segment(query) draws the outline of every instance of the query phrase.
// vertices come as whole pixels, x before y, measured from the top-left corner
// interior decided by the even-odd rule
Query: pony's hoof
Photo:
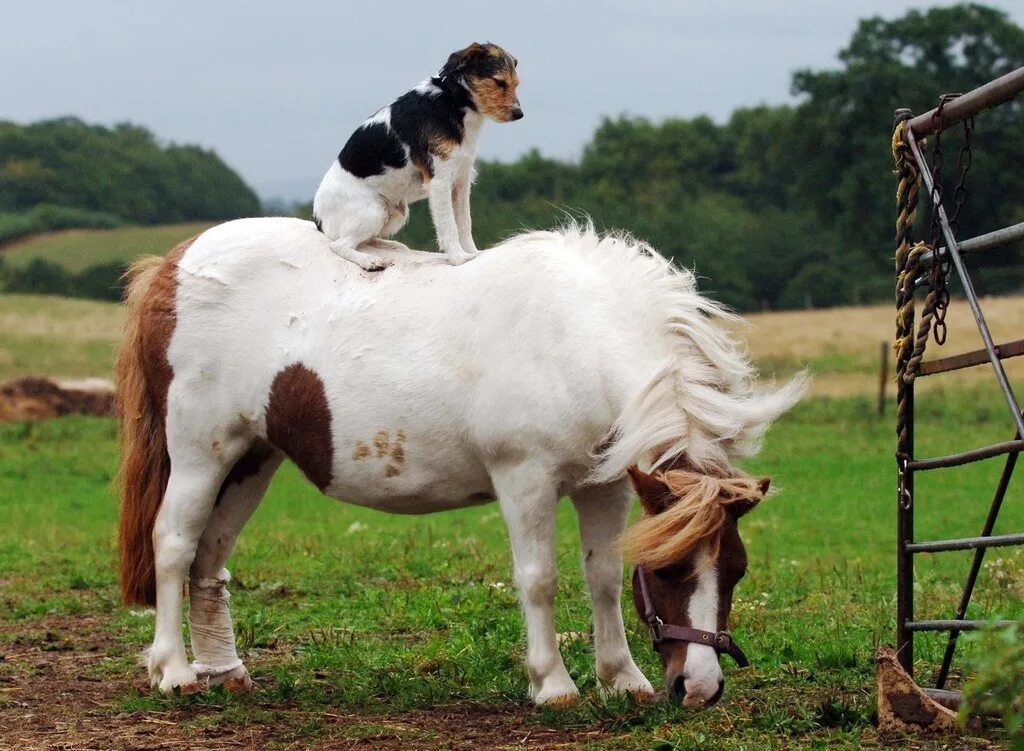
[[[234,667],[224,669],[197,662],[191,666],[201,680],[206,680],[210,687],[223,686],[227,691],[243,693],[253,690],[253,683],[248,674],[247,670],[240,660],[237,660]]]
[[[208,686],[208,679],[204,678],[197,678],[193,672],[190,677],[185,677],[175,678],[170,675],[165,675],[159,682],[157,687],[160,692],[168,695],[176,693],[183,695],[188,695],[201,693],[207,690]]]
[[[211,686],[221,685],[228,691],[234,693],[250,693],[254,688],[254,684],[244,666],[240,666],[228,672],[210,678],[210,682]]]
[[[201,693],[206,691],[208,687],[208,681],[205,679],[201,680],[197,680],[193,682],[180,685],[178,688],[179,692],[183,695],[188,695]]]
[[[579,701],[579,695],[577,691],[576,693],[566,693],[542,699],[539,694],[535,701],[538,706],[542,706],[550,708],[563,709],[575,706]]]
[[[550,677],[541,684],[540,688],[534,691],[533,698],[535,705],[558,708],[565,708],[576,704],[579,700],[579,691],[566,673],[561,679]]]
[[[157,688],[161,693],[168,694],[178,693],[186,695],[202,692],[208,687],[208,679],[204,676],[197,676],[196,672],[187,665],[176,667],[162,667],[158,661],[150,664],[149,671],[151,686]]]
[[[226,690],[233,693],[251,693],[254,689],[254,684],[247,673],[241,677],[226,679],[223,684]]]

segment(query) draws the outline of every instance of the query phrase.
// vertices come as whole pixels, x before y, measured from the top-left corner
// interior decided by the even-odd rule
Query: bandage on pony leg
[[[195,659],[192,667],[199,678],[209,680],[209,685],[224,685],[227,689],[235,691],[250,691],[254,685],[237,653],[229,604],[230,595],[226,586],[230,579],[230,572],[223,568],[217,578],[196,578],[191,580],[189,586],[189,622],[193,654]]]

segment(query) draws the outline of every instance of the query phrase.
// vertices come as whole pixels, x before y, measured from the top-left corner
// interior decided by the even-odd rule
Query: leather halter
[[[728,655],[742,668],[748,667],[750,662],[743,651],[733,639],[728,631],[711,632],[684,626],[664,623],[658,615],[649,591],[644,567],[639,565],[634,568],[633,579],[634,588],[639,589],[644,610],[644,617],[650,630],[652,643],[656,651],[662,642],[675,641],[706,645],[712,647],[719,655],[723,653]]]

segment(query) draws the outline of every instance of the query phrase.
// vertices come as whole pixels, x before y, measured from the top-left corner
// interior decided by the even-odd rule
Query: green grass
[[[150,254],[163,255],[177,243],[201,232],[211,226],[211,222],[194,222],[190,223],[143,227],[129,227],[107,230],[71,230],[41,234],[12,243],[0,250],[0,255],[13,266],[20,267],[37,258],[55,263],[76,274],[92,266],[112,263],[127,263],[141,255]]]
[[[119,337],[122,308],[116,304],[41,295],[0,295],[0,381],[27,375],[43,375],[55,377],[111,377],[116,345]]]
[[[527,683],[522,665],[523,629],[513,587],[504,525],[494,505],[421,518],[393,516],[325,500],[286,465],[244,534],[231,562],[236,630],[250,669],[261,685],[255,696],[236,698],[219,693],[183,698],[127,693],[112,710],[167,710],[189,704],[222,708],[203,721],[238,724],[273,721],[274,706],[283,701],[313,712],[393,713],[440,704],[525,702]],[[610,747],[679,749],[858,748],[879,742],[869,721],[874,705],[874,647],[894,638],[894,473],[892,420],[876,420],[869,399],[807,401],[772,429],[764,453],[748,468],[770,474],[784,491],[744,518],[741,529],[749,548],[750,570],[737,590],[733,631],[755,663],[744,672],[727,665],[728,687],[721,707],[705,714],[662,705],[647,707],[596,699],[592,654],[586,640],[572,640],[562,649],[568,667],[587,698],[574,710],[537,713],[540,725],[611,729]],[[116,458],[114,423],[106,419],[78,418],[0,427],[0,622],[28,627],[46,614],[102,614],[125,649],[103,669],[122,678],[139,674],[132,655],[151,638],[152,619],[118,606],[115,570],[116,501],[110,488]],[[920,538],[976,535],[1000,469],[998,460],[920,477]],[[938,392],[921,405],[918,445],[923,456],[1011,436],[997,400],[979,392]],[[559,632],[589,631],[589,613],[572,506],[563,502],[557,522],[561,578],[555,618]],[[970,618],[1024,618],[1024,556],[994,549],[988,559],[1006,576],[982,576]],[[949,617],[969,561],[964,553],[920,557],[916,581],[919,617]],[[632,612],[626,614],[634,657],[657,686],[662,679],[645,633]],[[917,649],[919,676],[928,677],[942,654],[940,637],[921,637]],[[997,532],[1024,530],[1024,509],[1012,494]],[[324,729],[312,721],[302,732],[314,739]]]

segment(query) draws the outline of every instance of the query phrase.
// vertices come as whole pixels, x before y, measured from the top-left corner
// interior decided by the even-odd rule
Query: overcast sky
[[[793,69],[836,67],[836,53],[846,44],[859,18],[871,15],[899,16],[908,8],[937,4],[899,0],[777,0],[770,2],[731,0],[622,0],[534,0],[305,2],[192,0],[156,1],[3,0],[0,12],[0,118],[24,122],[68,114],[105,125],[128,120],[152,129],[162,139],[212,147],[264,197],[311,200],[317,182],[357,123],[438,69],[450,52],[475,40],[497,42],[518,57],[524,120],[485,128],[480,152],[484,158],[511,159],[533,146],[552,157],[575,158],[603,115],[626,113],[652,117],[709,115],[722,120],[737,106],[791,101],[790,82]],[[1019,23],[1024,24],[1024,0],[995,2]]]

